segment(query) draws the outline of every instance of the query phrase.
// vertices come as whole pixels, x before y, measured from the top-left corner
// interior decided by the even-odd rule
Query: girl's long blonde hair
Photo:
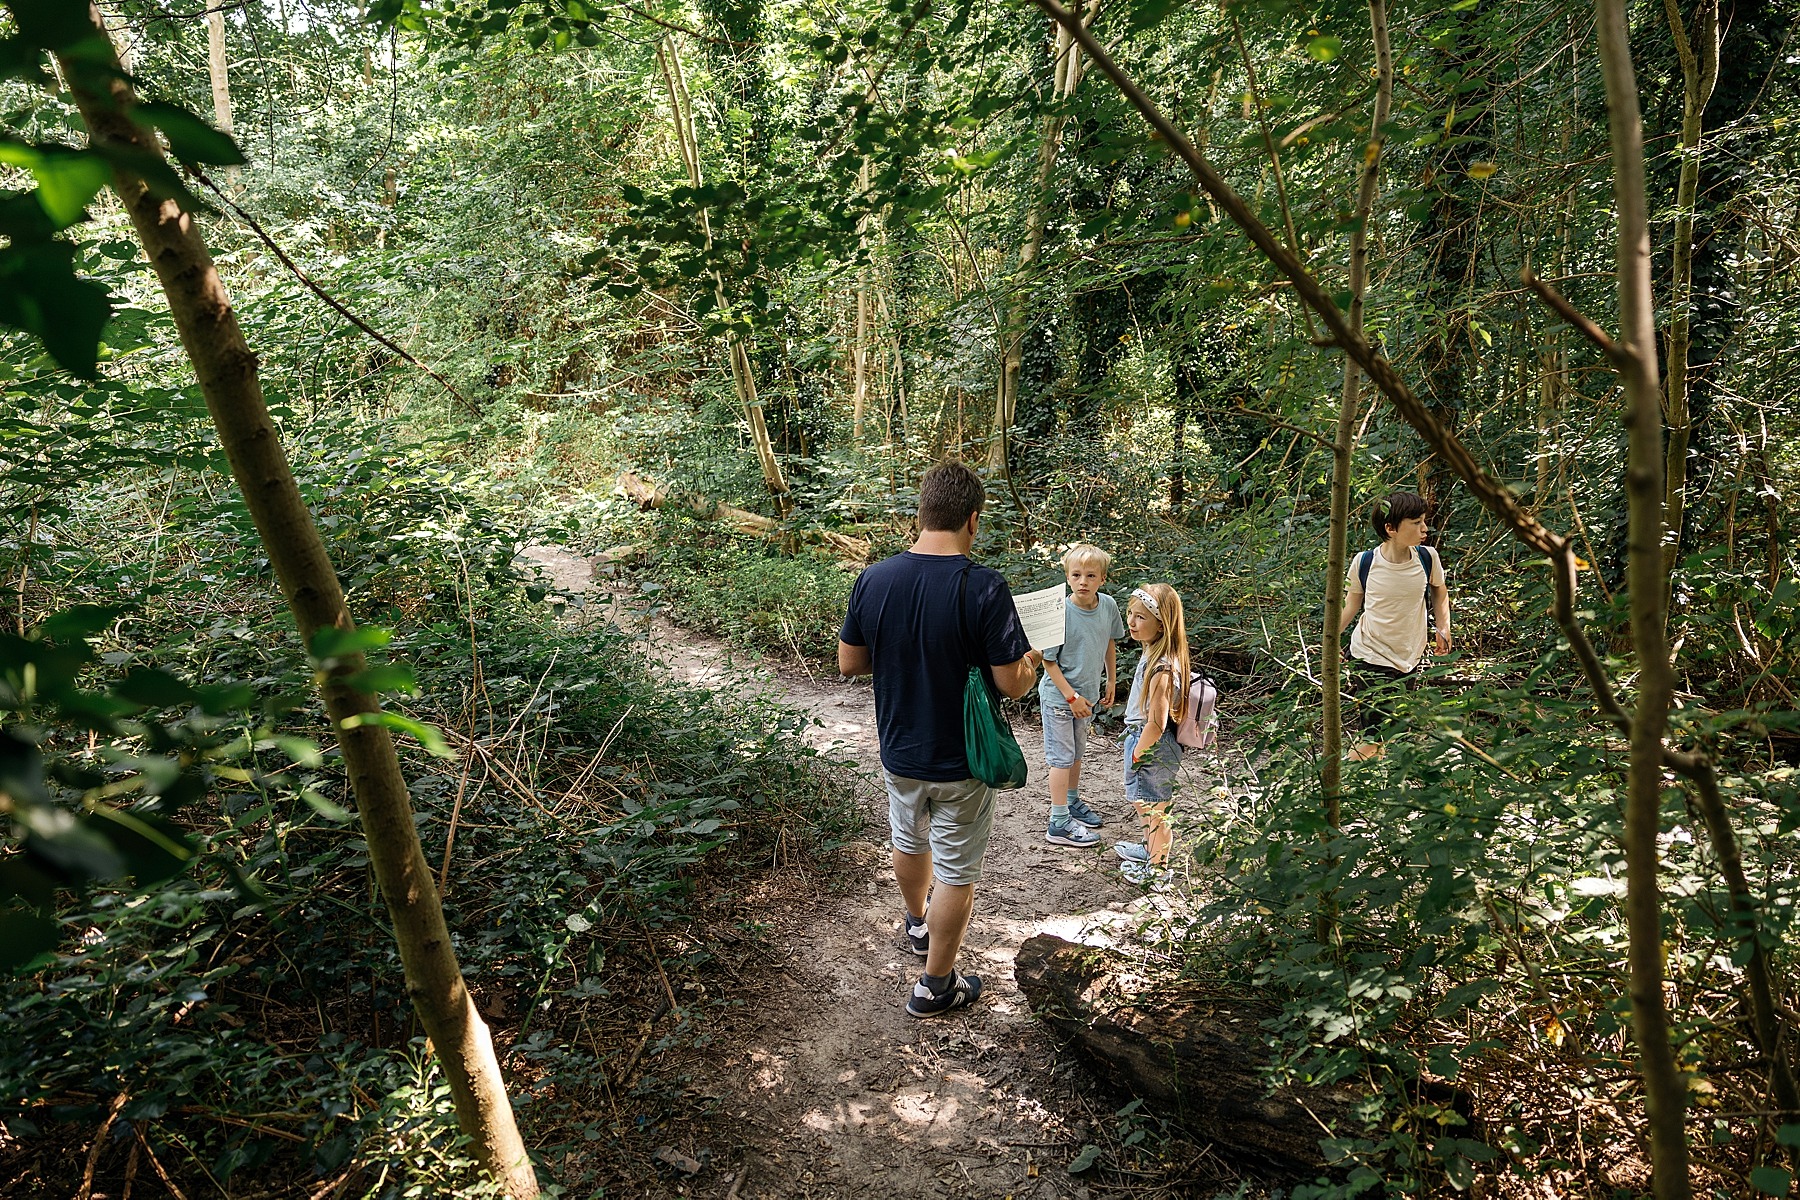
[[[1173,661],[1176,669],[1169,719],[1172,726],[1185,718],[1191,672],[1191,661],[1185,630],[1185,622],[1181,598],[1173,587],[1164,583],[1141,584],[1141,589],[1155,600],[1158,611],[1150,611],[1136,596],[1128,603],[1137,605],[1150,616],[1159,620],[1162,627],[1160,637],[1144,644],[1144,654],[1152,667],[1164,658]]]

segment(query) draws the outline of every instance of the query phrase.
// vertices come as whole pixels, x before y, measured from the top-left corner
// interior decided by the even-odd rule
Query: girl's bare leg
[[[1146,831],[1146,846],[1151,864],[1159,867],[1166,866],[1170,854],[1172,838],[1168,821],[1169,803],[1138,804],[1138,809]]]

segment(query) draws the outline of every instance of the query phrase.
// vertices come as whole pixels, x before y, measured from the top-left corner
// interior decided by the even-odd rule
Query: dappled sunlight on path
[[[984,979],[984,998],[972,1009],[921,1022],[906,1015],[902,1005],[922,966],[899,937],[900,895],[890,870],[871,686],[816,669],[778,668],[669,623],[628,599],[610,606],[608,616],[643,633],[648,647],[677,679],[743,699],[779,701],[815,719],[802,735],[820,754],[853,762],[860,770],[864,833],[833,857],[834,877],[784,878],[762,915],[768,968],[756,978],[746,973],[738,1004],[712,1019],[711,1041],[686,1090],[718,1101],[706,1130],[714,1162],[731,1163],[735,1197],[1086,1197],[1097,1194],[1065,1168],[1121,1103],[1061,1050],[1031,1014],[1013,979],[1014,960],[1026,939],[1045,932],[1099,947],[1122,944],[1164,902],[1122,881],[1110,846],[1136,832],[1122,797],[1117,743],[1104,733],[1093,736],[1083,794],[1107,818],[1097,850],[1053,846],[1043,841],[1048,806],[1040,732],[1033,718],[1015,723],[1033,775],[1027,788],[1001,795],[990,852],[960,966]]]

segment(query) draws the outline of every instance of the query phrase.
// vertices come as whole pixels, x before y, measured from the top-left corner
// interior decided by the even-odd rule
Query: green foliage
[[[656,582],[648,585],[657,607],[679,624],[713,633],[737,644],[798,661],[835,661],[838,634],[854,577],[828,555],[792,555],[771,541],[731,533],[717,525],[674,512],[659,513],[653,532],[655,551],[648,567]]]

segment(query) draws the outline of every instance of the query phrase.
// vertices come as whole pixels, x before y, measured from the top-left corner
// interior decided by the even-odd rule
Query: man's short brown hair
[[[933,466],[921,480],[918,514],[920,529],[924,531],[953,531],[961,529],[973,515],[981,511],[985,502],[985,487],[975,471],[959,460],[947,459]]]

